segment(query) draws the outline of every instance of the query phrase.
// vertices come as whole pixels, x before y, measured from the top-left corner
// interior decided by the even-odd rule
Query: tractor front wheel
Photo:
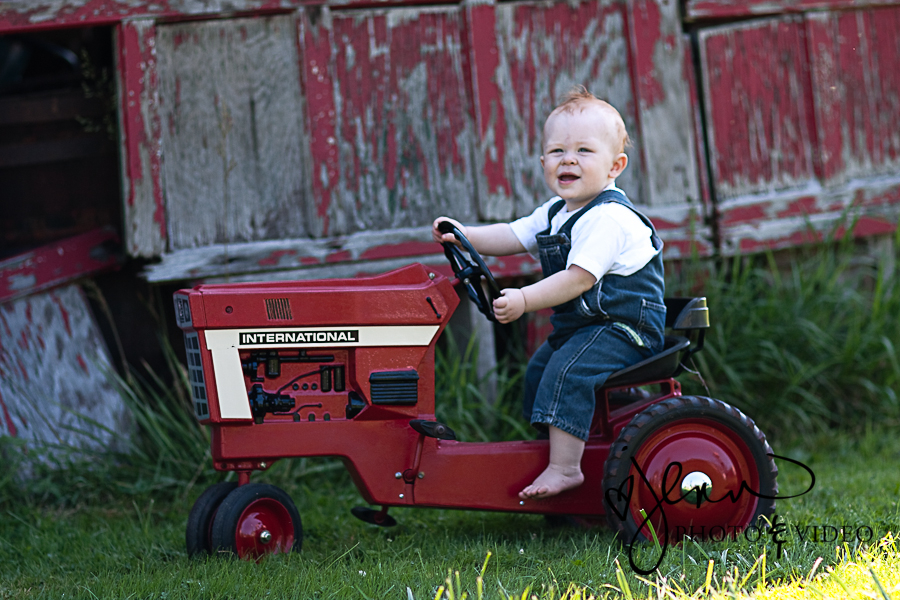
[[[211,529],[213,520],[218,509],[223,500],[239,485],[235,482],[221,482],[208,487],[195,502],[189,514],[186,531],[186,546],[188,555],[193,557],[210,554],[212,548],[211,541]]]
[[[289,495],[279,488],[268,484],[250,483],[234,489],[222,502],[213,520],[211,542],[214,552],[234,554],[243,559],[258,559],[264,555],[300,551],[302,544],[302,526],[299,514]]]

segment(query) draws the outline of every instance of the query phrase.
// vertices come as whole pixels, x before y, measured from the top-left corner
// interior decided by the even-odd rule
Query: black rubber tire
[[[777,468],[771,455],[772,450],[763,433],[750,418],[737,409],[719,400],[695,396],[674,397],[653,405],[636,415],[620,432],[605,462],[602,486],[604,507],[608,524],[626,544],[647,541],[646,530],[638,531],[642,521],[638,512],[638,493],[646,499],[650,495],[645,484],[633,467],[631,458],[648,452],[647,460],[654,456],[663,456],[667,445],[675,456],[682,454],[695,465],[707,457],[688,456],[686,440],[695,435],[698,445],[705,445],[704,430],[712,431],[713,447],[717,442],[723,446],[721,454],[735,453],[740,455],[732,464],[745,461],[744,472],[739,473],[741,482],[756,480],[756,492],[769,498],[756,497],[744,490],[741,498],[747,499],[745,508],[732,525],[745,528],[750,525],[758,525],[759,516],[768,517],[774,513],[777,493]],[[703,520],[716,512],[721,503],[706,502],[693,513],[695,507],[685,499],[675,504],[663,504],[668,521],[673,507],[677,507],[676,518],[683,518],[686,513],[692,515],[690,523],[705,526]],[[713,485],[709,498],[720,499],[728,492]],[[711,457],[706,470],[718,477]],[[669,498],[676,499],[681,495],[679,485]],[[626,482],[632,476],[635,489],[628,490]],[[656,474],[665,460],[660,459],[654,467]],[[661,491],[653,487],[658,498],[662,497]],[[732,492],[737,496],[740,490],[738,485]],[[642,470],[650,471],[649,467],[641,466]],[[672,524],[668,522],[670,537]],[[647,472],[648,480],[654,479]],[[629,493],[623,498],[623,490]],[[696,434],[690,432],[696,427]]]
[[[215,514],[223,500],[239,485],[235,482],[220,482],[209,487],[198,497],[189,513],[186,530],[186,546],[188,555],[192,557],[209,555],[211,551],[211,527]]]
[[[255,559],[267,554],[291,552],[299,552],[302,547],[303,530],[300,516],[290,496],[278,487],[268,484],[248,483],[231,492],[221,504],[213,520],[211,540],[213,551],[218,554],[236,555],[243,559]],[[272,541],[267,544],[260,542],[256,534],[247,532],[256,524],[265,526],[256,528],[257,532],[265,529],[273,533]]]

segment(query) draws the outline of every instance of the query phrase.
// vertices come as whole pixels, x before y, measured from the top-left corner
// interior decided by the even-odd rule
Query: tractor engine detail
[[[287,395],[266,392],[260,384],[254,384],[248,393],[251,409],[254,419],[257,424],[261,423],[265,415],[271,413],[280,413],[287,412],[294,408],[295,402],[293,398]]]
[[[347,352],[343,350],[332,352],[310,352],[306,350],[280,350],[267,348],[241,352],[240,363],[244,378],[253,421],[258,425],[270,421],[276,422],[290,419],[295,422],[321,420],[330,422],[332,414],[344,412],[346,381],[346,370]]]

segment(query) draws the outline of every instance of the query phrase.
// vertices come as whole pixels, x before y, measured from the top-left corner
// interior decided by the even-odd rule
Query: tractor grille
[[[209,412],[204,380],[199,340],[199,335],[195,332],[187,332],[184,334],[189,377],[195,409],[195,414],[198,419],[204,419],[209,417]]]
[[[373,404],[412,405],[417,404],[417,384],[419,377],[415,370],[380,372],[371,373],[369,380],[371,393],[371,400]]]
[[[267,313],[269,320],[292,320],[292,314],[289,299],[287,298],[273,298],[265,300]]]

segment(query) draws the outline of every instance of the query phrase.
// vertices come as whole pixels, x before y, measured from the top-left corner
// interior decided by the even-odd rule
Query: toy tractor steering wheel
[[[451,265],[454,274],[464,285],[469,297],[477,308],[481,312],[491,321],[496,321],[492,306],[493,300],[501,297],[500,288],[483,259],[460,230],[448,221],[443,221],[438,224],[438,230],[442,233],[452,233],[468,253],[471,260],[467,259],[463,253],[455,244],[448,242],[443,242],[444,252]],[[486,286],[480,285],[483,277]]]

